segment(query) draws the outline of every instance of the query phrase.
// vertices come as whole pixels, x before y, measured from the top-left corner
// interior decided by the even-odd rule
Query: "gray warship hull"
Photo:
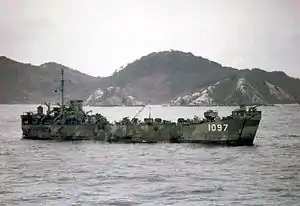
[[[162,142],[171,143],[191,143],[214,144],[220,144],[241,146],[246,145],[253,145],[254,140],[258,129],[261,117],[259,114],[251,118],[240,118],[224,120],[218,120],[209,122],[193,123],[153,123],[149,124],[145,123],[135,124],[137,123],[117,124],[107,124],[106,126],[95,124],[63,125],[22,125],[23,135],[23,139],[48,140],[57,140],[61,141],[78,140],[91,140],[115,143],[158,143]]]

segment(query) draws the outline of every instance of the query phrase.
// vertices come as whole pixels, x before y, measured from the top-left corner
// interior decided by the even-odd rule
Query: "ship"
[[[179,118],[175,121],[165,120],[161,118],[152,118],[150,112],[148,117],[141,120],[136,117],[148,104],[144,105],[133,118],[125,117],[119,121],[109,122],[106,117],[99,113],[91,114],[92,111],[84,111],[83,106],[83,100],[70,100],[66,105],[64,101],[64,71],[62,68],[61,73],[61,85],[59,90],[61,91],[61,103],[56,106],[51,107],[49,103],[43,104],[48,108],[45,112],[43,106],[39,105],[36,112],[25,112],[21,117],[22,139],[73,141],[76,140],[91,140],[115,143],[191,143],[222,144],[236,146],[253,145],[256,134],[259,127],[262,115],[261,111],[257,110],[258,105],[247,106],[243,105],[232,111],[230,115],[225,117],[220,117],[218,111],[209,109],[204,114],[204,118],[200,118],[196,115],[191,119]]]

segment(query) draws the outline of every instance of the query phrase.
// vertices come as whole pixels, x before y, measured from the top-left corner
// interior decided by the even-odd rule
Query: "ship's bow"
[[[240,136],[237,142],[236,141],[237,145],[244,145],[249,146],[253,145],[261,119],[261,111],[258,111],[250,117],[245,119],[243,125],[240,135]]]

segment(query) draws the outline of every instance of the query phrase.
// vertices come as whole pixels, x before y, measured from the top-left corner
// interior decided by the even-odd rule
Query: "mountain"
[[[284,91],[281,87],[274,85],[266,81],[261,81],[264,83],[259,86],[250,81],[246,78],[235,76],[236,77],[227,78],[220,81],[214,84],[200,88],[197,90],[179,96],[171,100],[171,105],[177,106],[198,105],[227,105],[250,104],[263,104],[265,105],[279,103],[285,103],[296,102],[295,98],[288,93]]]
[[[133,97],[129,95],[126,95],[126,91],[119,87],[109,86],[109,87],[104,90],[104,91],[100,88],[99,88],[93,93],[88,97],[84,104],[86,105],[97,106],[110,106],[112,105],[117,106],[121,106],[125,105],[127,106],[142,105],[143,103],[137,100]]]
[[[105,88],[112,84],[122,88],[130,95],[135,97],[139,100],[145,102],[151,100],[152,104],[159,104],[168,102],[173,98],[179,94],[196,89],[216,81],[236,72],[236,69],[225,67],[223,67],[219,64],[200,57],[196,57],[192,54],[178,51],[164,51],[162,52],[152,53],[137,60],[129,64],[121,70],[116,72],[111,76],[102,79],[101,88]]]
[[[201,57],[196,56],[191,53],[172,51],[155,52],[142,57],[116,72],[111,76],[102,79],[99,85],[102,89],[113,85],[122,88],[123,94],[128,96],[132,96],[145,103],[149,100],[154,104],[162,104],[169,103],[172,105],[209,105],[213,104],[222,105],[251,104],[255,103],[268,104],[281,104],[298,102],[300,98],[300,93],[297,88],[300,88],[300,80],[292,77],[287,76],[284,72],[269,72],[259,69],[248,69],[240,70],[229,67],[225,67],[220,64]]]
[[[0,86],[1,96],[0,103],[40,103],[41,101],[58,100],[59,96],[53,90],[59,86],[60,69],[64,67],[66,79],[72,82],[66,81],[66,92],[67,98],[84,99],[87,105],[136,105],[145,104],[150,100],[152,104],[191,105],[209,105],[213,104],[222,105],[251,104],[255,103],[268,104],[276,104],[295,103],[300,101],[300,93],[297,88],[300,88],[300,79],[291,77],[280,71],[268,72],[257,68],[240,70],[222,65],[205,58],[184,52],[171,50],[171,51],[154,52],[138,59],[119,70],[114,72],[111,76],[99,78],[90,76],[56,63],[52,62],[36,66],[20,63],[4,57],[0,57]]]
[[[46,63],[39,66],[35,66],[18,62],[2,56],[0,59],[0,104],[25,103],[40,103],[45,101],[58,102],[59,100],[59,93],[55,93],[55,89],[58,89],[60,84],[60,69],[64,67],[66,80],[66,85],[65,87],[67,91],[66,98],[85,99],[87,98],[89,94],[95,90],[99,81],[99,78],[93,77],[53,62]]]

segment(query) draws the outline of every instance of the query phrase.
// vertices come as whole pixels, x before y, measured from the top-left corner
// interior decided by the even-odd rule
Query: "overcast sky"
[[[257,67],[267,70],[283,70],[290,75],[300,77],[300,1],[296,0],[21,0],[0,0],[0,54],[19,61],[37,65],[50,61],[54,61],[95,76],[107,76],[120,67],[154,51],[174,49],[192,53],[223,64],[239,68],[250,68]]]

